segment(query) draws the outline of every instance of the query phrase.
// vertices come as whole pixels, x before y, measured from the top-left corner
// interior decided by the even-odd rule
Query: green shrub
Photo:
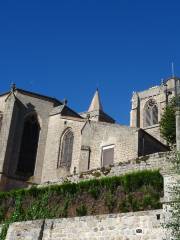
[[[105,203],[109,210],[109,212],[112,212],[115,207],[117,203],[117,200],[115,196],[113,196],[115,195],[110,192],[112,191],[110,191],[106,193],[105,198]]]
[[[165,108],[164,112],[161,117],[160,126],[160,132],[162,137],[166,140],[169,145],[174,144],[176,141],[176,124],[175,113],[176,109],[177,101],[179,101],[179,98],[175,98],[175,96],[168,104]]]
[[[122,200],[119,204],[119,210],[120,212],[124,212],[125,213],[130,211],[130,207],[131,207],[128,201],[125,199],[126,200]]]
[[[80,206],[76,208],[76,212],[77,216],[86,216],[87,214],[87,207],[84,205],[80,205]]]
[[[97,200],[99,197],[101,193],[100,191],[100,187],[96,186],[92,187],[91,187],[88,192],[89,192],[92,197]]]
[[[5,213],[6,209],[4,207],[0,207],[0,222],[2,222],[3,221],[5,217]]]

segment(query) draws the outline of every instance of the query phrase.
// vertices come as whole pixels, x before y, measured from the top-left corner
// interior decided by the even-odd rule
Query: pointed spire
[[[88,112],[92,111],[99,110],[103,111],[103,108],[101,103],[98,89],[97,88],[93,98],[89,108],[88,111]]]

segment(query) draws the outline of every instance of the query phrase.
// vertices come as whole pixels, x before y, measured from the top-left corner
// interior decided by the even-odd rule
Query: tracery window
[[[73,148],[74,137],[73,133],[71,129],[67,129],[69,130],[66,130],[62,137],[60,153],[60,157],[58,165],[58,167],[64,167],[68,169],[69,171],[71,164],[72,160],[72,156]]]
[[[156,101],[154,99],[150,99],[145,105],[144,110],[144,117],[143,126],[146,127],[151,126],[155,124],[158,124],[158,107]]]

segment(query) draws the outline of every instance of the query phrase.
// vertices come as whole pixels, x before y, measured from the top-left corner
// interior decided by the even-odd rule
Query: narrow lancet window
[[[60,153],[60,157],[58,167],[64,167],[69,170],[71,166],[72,160],[73,144],[74,140],[74,136],[72,131],[70,130],[72,129],[68,129],[63,135],[62,137]]]

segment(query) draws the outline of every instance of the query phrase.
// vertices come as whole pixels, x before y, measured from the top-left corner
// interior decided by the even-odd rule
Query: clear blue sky
[[[176,76],[180,75],[180,0],[77,0],[12,0],[0,2],[0,92],[8,91],[11,82],[15,82],[19,88],[37,92],[61,99],[67,98],[70,106],[77,111],[83,111],[87,109],[93,94],[98,85],[105,111],[122,124],[129,124],[130,97],[133,91],[139,91],[160,83],[161,79],[171,76],[171,62],[174,61]]]

